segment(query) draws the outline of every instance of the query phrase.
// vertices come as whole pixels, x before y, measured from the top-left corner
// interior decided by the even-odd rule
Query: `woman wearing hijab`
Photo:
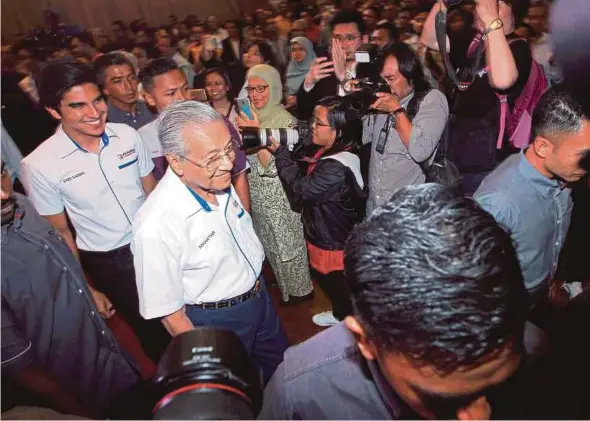
[[[292,211],[278,175],[274,157],[269,150],[263,148],[247,156],[251,167],[248,177],[250,188],[252,215],[255,229],[261,240],[281,291],[283,302],[291,304],[310,298],[313,288],[310,277],[306,247],[300,215]],[[251,120],[241,112],[238,118],[238,126],[276,129],[293,127],[295,120],[281,105],[283,93],[279,72],[272,66],[261,64],[251,68],[247,75],[247,91],[255,118]]]
[[[314,51],[312,42],[308,39],[304,37],[296,37],[291,40],[291,60],[288,66],[286,74],[286,88],[287,108],[293,108],[296,104],[296,95],[306,76],[316,56]]]

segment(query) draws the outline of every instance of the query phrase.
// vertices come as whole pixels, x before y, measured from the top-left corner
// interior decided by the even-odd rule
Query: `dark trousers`
[[[277,314],[262,279],[259,292],[255,297],[231,307],[219,309],[204,309],[189,305],[186,306],[186,313],[195,326],[202,326],[223,328],[233,331],[241,340],[252,359],[262,370],[265,385],[283,359],[283,354],[289,345]]]
[[[139,313],[139,303],[132,254],[128,245],[106,253],[96,252],[91,252],[80,250],[80,259],[83,267],[89,276],[97,290],[105,294],[111,301],[119,315],[123,317],[136,334],[146,355],[157,364],[171,338],[159,319],[145,320]]]
[[[327,274],[323,274],[312,268],[311,271],[312,278],[316,281],[332,303],[334,317],[339,320],[343,320],[348,315],[352,314],[352,307],[349,288],[343,271],[334,271]]]

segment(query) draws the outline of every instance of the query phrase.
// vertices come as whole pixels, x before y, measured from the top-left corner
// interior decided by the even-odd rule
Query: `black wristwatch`
[[[404,113],[407,111],[402,107],[401,107],[397,109],[392,112],[392,115],[395,117],[397,117],[398,114]]]

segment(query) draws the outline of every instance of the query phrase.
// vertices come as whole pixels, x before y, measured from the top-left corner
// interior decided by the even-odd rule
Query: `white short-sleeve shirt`
[[[159,140],[158,133],[158,120],[156,119],[137,130],[149,154],[153,160],[164,156],[162,146]]]
[[[219,301],[235,297],[248,291],[253,287],[260,274],[264,257],[263,247],[254,230],[250,215],[243,207],[233,188],[218,195],[218,206],[210,205],[192,192],[169,167],[166,173],[138,213],[133,223],[133,239],[131,244],[138,288],[140,314],[147,319],[166,316],[175,312],[185,305]]]
[[[107,123],[100,152],[97,154],[86,151],[69,138],[60,124],[55,134],[46,140],[22,161],[21,166],[24,186],[37,211],[42,215],[55,215],[66,210],[76,231],[78,249],[90,251],[108,251],[130,244],[132,232],[131,223],[135,214],[145,200],[145,194],[140,179],[150,174],[154,167],[153,163],[136,130],[124,124]]]

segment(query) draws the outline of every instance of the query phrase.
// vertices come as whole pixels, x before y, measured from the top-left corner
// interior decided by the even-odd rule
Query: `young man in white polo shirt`
[[[264,256],[263,248],[253,228],[252,221],[231,184],[231,172],[235,155],[230,134],[221,116],[209,106],[195,101],[173,103],[159,117],[159,136],[169,167],[157,187],[139,211],[134,221],[132,247],[137,278],[141,315],[147,319],[161,318],[165,328],[174,336],[193,329],[196,324],[232,330],[239,336],[255,362],[262,368],[264,377],[267,381],[283,358],[283,353],[288,345],[273,305],[267,293],[261,273]]]
[[[107,106],[97,85],[94,71],[84,64],[55,63],[46,67],[42,73],[39,89],[41,102],[53,117],[62,122],[56,132],[22,161],[23,183],[37,211],[53,225],[81,262],[84,269],[98,290],[105,294],[93,293],[103,316],[110,317],[114,311],[111,302],[129,323],[138,336],[147,355],[157,362],[166,347],[169,337],[159,323],[146,321],[139,315],[133,263],[129,245],[132,232],[131,223],[136,212],[157,183],[152,173],[153,164],[137,132],[125,124],[106,123]],[[76,232],[76,241],[68,223],[68,216]]]

